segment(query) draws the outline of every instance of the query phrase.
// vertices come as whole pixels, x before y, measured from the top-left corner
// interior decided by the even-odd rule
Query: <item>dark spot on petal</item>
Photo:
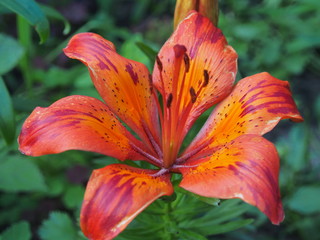
[[[127,64],[126,66],[126,70],[129,74],[135,85],[139,82],[137,73],[133,71],[133,66],[131,64]]]

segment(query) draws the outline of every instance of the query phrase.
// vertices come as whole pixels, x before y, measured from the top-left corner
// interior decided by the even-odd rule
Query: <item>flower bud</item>
[[[176,28],[180,21],[182,21],[188,14],[191,10],[194,10],[198,12],[202,15],[209,18],[215,26],[217,26],[218,20],[218,0],[177,0],[176,3],[175,11],[174,16],[174,29]]]

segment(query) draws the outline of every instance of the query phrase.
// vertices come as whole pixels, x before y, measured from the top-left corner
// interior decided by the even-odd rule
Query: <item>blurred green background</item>
[[[93,31],[114,42],[120,55],[145,63],[151,71],[153,64],[140,48],[146,48],[158,51],[172,32],[172,24],[175,0],[120,0],[116,1],[106,0],[87,1],[83,0],[40,0],[36,2],[29,0],[0,0],[0,191],[0,240],[26,240],[30,239],[53,240],[76,240],[85,239],[79,230],[78,217],[85,186],[92,170],[117,161],[106,156],[78,151],[71,151],[61,154],[34,158],[25,156],[18,152],[16,140],[23,122],[36,106],[47,106],[65,96],[77,94],[99,97],[91,82],[86,68],[79,62],[68,59],[61,53],[69,38],[77,32]],[[259,72],[266,71],[278,78],[290,81],[292,91],[301,113],[305,119],[304,123],[294,124],[288,121],[281,122],[274,131],[265,136],[275,143],[281,157],[280,183],[286,218],[280,226],[274,226],[256,208],[232,200],[206,206],[201,200],[196,202],[187,197],[178,204],[173,216],[180,223],[167,229],[184,229],[176,239],[225,239],[238,240],[305,239],[314,240],[319,239],[320,216],[320,94],[320,0],[225,0],[220,2],[219,26],[240,57],[238,79]],[[148,216],[147,212],[142,214],[116,239],[157,239],[154,231],[150,233],[144,229],[159,224],[159,216]],[[191,222],[208,211],[213,208],[209,221],[199,220],[207,228],[202,230],[192,229]],[[202,124],[208,115],[203,115],[197,123]],[[162,203],[157,202],[151,208],[162,207]],[[227,225],[230,219],[238,224]],[[243,219],[254,219],[250,224]],[[210,224],[217,227],[215,232]],[[227,231],[242,227],[232,232]],[[159,228],[160,233],[165,228]]]

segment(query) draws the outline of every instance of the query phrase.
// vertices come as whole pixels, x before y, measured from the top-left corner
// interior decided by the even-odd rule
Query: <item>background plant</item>
[[[66,95],[79,94],[99,97],[94,89],[85,67],[64,57],[61,52],[69,37],[77,32],[94,31],[115,43],[121,55],[145,63],[151,70],[153,51],[159,49],[172,31],[174,0],[154,1],[141,0],[133,1],[72,1],[0,0],[0,133],[0,231],[2,240],[52,239],[85,239],[79,231],[78,218],[85,185],[92,169],[101,167],[117,161],[108,157],[90,153],[71,151],[62,154],[35,158],[23,157],[17,150],[16,138],[24,119],[37,106],[45,106]],[[239,71],[244,77],[264,70],[281,79],[289,79],[300,110],[305,118],[305,123],[292,127],[287,121],[266,137],[276,142],[282,161],[280,181],[287,219],[278,227],[273,226],[255,208],[235,200],[220,201],[213,199],[198,199],[179,190],[175,199],[162,199],[155,202],[120,235],[117,239],[148,239],[149,233],[159,232],[162,239],[168,239],[168,234],[175,239],[316,239],[320,223],[320,206],[317,201],[320,196],[320,149],[320,100],[319,93],[320,60],[319,55],[320,35],[317,30],[320,19],[320,4],[318,0],[226,0],[221,2],[219,26],[239,55]],[[197,123],[193,132],[207,119],[205,114]],[[175,206],[174,210],[167,208],[168,203]],[[228,231],[241,228],[232,232]]]

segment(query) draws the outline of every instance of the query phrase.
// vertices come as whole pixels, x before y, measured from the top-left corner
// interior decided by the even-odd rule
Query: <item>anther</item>
[[[186,73],[189,72],[190,65],[190,61],[189,56],[185,53],[184,52],[184,57],[185,67],[185,71]]]
[[[158,66],[159,71],[162,72],[163,68],[162,62],[161,61],[159,57],[160,56],[156,56],[156,62]]]
[[[167,99],[166,104],[167,108],[170,108],[173,98],[173,97],[172,93],[170,93]]]
[[[153,81],[152,76],[150,73],[148,77],[150,88],[151,93],[153,89]]]
[[[195,103],[195,102],[197,98],[197,96],[193,87],[190,88],[191,102],[194,103]]]
[[[203,87],[206,87],[208,85],[209,81],[209,75],[207,70],[204,70],[203,74],[204,76],[204,80]]]
[[[183,57],[181,56],[185,54],[187,50],[185,46],[183,45],[176,44],[176,46],[175,44],[173,48],[175,55],[175,57],[178,58]]]

